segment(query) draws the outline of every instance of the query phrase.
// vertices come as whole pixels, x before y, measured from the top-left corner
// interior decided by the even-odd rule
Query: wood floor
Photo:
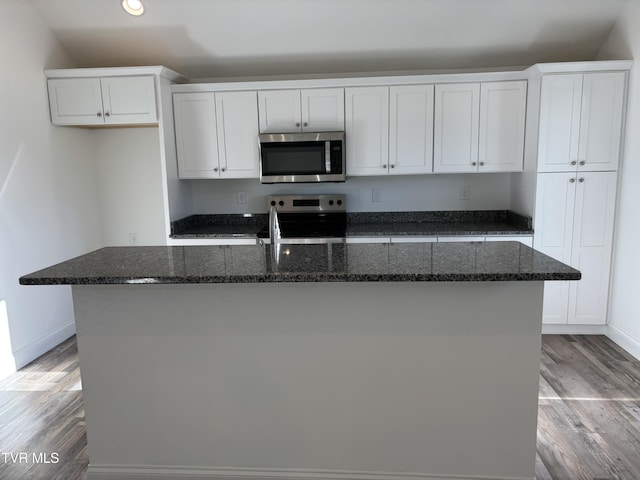
[[[537,460],[536,476],[538,480],[556,479],[579,480],[640,479],[640,363],[608,339],[600,336],[570,336],[544,335],[543,340],[539,397]]]
[[[544,335],[542,346],[536,475],[538,480],[640,480],[640,363],[603,336],[588,336]],[[85,480],[88,460],[80,379],[75,338],[71,338],[12,376],[0,382],[0,480]]]
[[[75,337],[68,340],[14,374],[0,382],[0,480],[74,480],[85,479],[88,462],[81,386]]]

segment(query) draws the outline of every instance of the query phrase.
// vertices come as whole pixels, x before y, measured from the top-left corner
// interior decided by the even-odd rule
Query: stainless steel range
[[[324,194],[320,195],[284,195],[267,197],[267,207],[270,212],[270,224],[258,233],[258,238],[264,243],[272,243],[276,242],[282,244],[305,244],[344,243],[346,234],[346,197],[342,194]]]

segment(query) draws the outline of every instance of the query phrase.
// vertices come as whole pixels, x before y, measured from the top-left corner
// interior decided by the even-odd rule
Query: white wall
[[[640,97],[640,66],[636,60],[630,72],[629,81],[629,91],[624,153],[622,160],[614,248],[614,256],[612,290],[609,319],[611,336],[620,344],[640,358],[640,290],[638,286],[637,277],[640,267],[640,256],[638,252],[638,240],[640,236],[640,224],[639,220],[640,192],[638,185],[640,181]],[[600,51],[598,60],[640,58],[640,3],[630,2]]]
[[[17,284],[19,276],[91,250],[100,245],[100,235],[94,169],[90,133],[85,130],[57,128],[50,125],[44,68],[71,66],[70,61],[39,16],[27,1],[3,0],[0,4],[0,56],[5,67],[0,78],[0,376],[22,366],[74,333],[73,314],[69,287],[28,287]]]
[[[348,211],[413,211],[436,210],[478,210],[509,209],[510,193],[510,174],[448,174],[446,175],[412,175],[372,177],[350,177],[343,183],[304,184],[290,185],[263,185],[257,179],[243,180],[203,180],[191,181],[194,213],[258,213],[267,211],[265,200],[266,195],[289,193],[347,193]],[[460,186],[470,186],[470,201],[459,200]],[[246,192],[247,204],[238,204],[236,200],[238,191]],[[372,191],[375,187],[380,190],[381,202],[372,202]]]
[[[97,193],[99,199],[102,224],[102,241],[105,246],[121,246],[130,244],[129,234],[137,234],[137,245],[165,245],[166,241],[159,135],[157,126],[148,128],[127,128],[99,129],[91,132],[95,150],[98,188]]]

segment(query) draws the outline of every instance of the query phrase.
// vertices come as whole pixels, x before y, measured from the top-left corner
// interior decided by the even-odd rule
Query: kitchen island
[[[72,285],[90,458],[88,480],[229,478],[364,479],[534,479],[538,378],[543,280],[578,280],[581,273],[517,242],[471,243],[353,244],[256,246],[128,247],[106,248],[20,278],[22,285]]]

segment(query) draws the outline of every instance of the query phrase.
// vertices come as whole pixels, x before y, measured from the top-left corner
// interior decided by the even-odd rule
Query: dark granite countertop
[[[533,235],[531,218],[518,215],[512,212],[502,211],[458,211],[408,212],[353,212],[347,214],[346,237],[371,236],[431,236],[476,235]],[[170,237],[178,239],[230,238],[255,238],[257,233],[267,224],[268,219],[266,214],[237,215],[227,214],[223,215],[193,215],[172,223]]]
[[[192,215],[171,223],[171,238],[191,239],[214,238],[256,238],[257,234],[268,222],[268,214],[223,214],[207,215],[201,214],[199,215]]]
[[[580,280],[580,272],[518,242],[489,242],[433,243],[424,242],[407,244],[360,244],[282,245],[277,256],[271,246],[247,245],[221,246],[197,246],[107,247],[22,277],[19,282],[23,285],[95,284],[148,284],[304,282],[381,282],[448,281],[513,281]]]

